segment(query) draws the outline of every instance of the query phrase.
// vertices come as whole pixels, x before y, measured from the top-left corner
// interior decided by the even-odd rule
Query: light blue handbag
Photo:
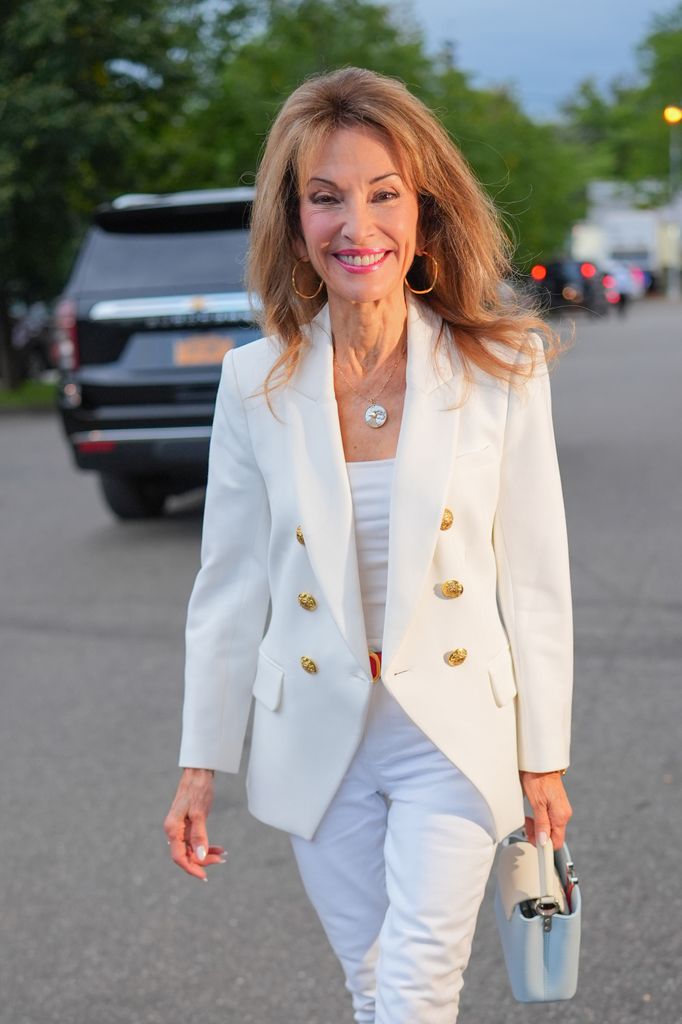
[[[514,997],[521,1002],[544,1002],[571,999],[577,990],[581,921],[581,894],[568,846],[554,851],[549,840],[544,848],[534,847],[520,836],[513,834],[501,843],[496,877],[495,912],[508,975]]]

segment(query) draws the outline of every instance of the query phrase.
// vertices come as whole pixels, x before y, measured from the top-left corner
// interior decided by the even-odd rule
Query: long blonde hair
[[[299,197],[308,166],[320,146],[336,129],[358,127],[375,131],[396,154],[418,196],[420,227],[425,249],[439,262],[437,284],[429,294],[420,296],[442,319],[450,331],[442,331],[438,344],[456,348],[470,382],[472,363],[491,375],[509,380],[532,375],[538,358],[528,335],[533,330],[544,340],[546,362],[551,363],[563,346],[556,332],[544,321],[537,309],[520,302],[503,282],[512,272],[513,244],[503,230],[500,214],[435,115],[398,80],[368,70],[351,67],[308,79],[288,97],[270,129],[256,179],[256,193],[252,213],[247,285],[260,301],[259,321],[265,333],[279,337],[283,349],[264,381],[264,393],[289,380],[307,343],[301,327],[311,321],[326,300],[324,292],[312,300],[301,299],[293,290],[291,275],[297,259],[295,244],[300,238]],[[428,288],[431,260],[418,261],[408,273],[414,288]],[[302,275],[302,289],[312,293],[315,289]],[[522,369],[513,363],[522,352]]]

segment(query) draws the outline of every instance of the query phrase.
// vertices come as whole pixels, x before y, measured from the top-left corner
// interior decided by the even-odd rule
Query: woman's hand
[[[205,769],[184,768],[174,800],[164,822],[164,829],[168,838],[171,856],[174,862],[189,874],[203,880],[207,878],[204,867],[224,862],[225,849],[218,846],[209,846],[206,823],[213,799],[213,771]]]
[[[529,841],[534,845],[544,845],[542,837],[550,838],[554,849],[559,849],[564,843],[566,826],[573,812],[564,787],[561,771],[541,773],[520,771],[521,784],[524,792],[530,803],[533,811],[533,817],[525,817],[525,825]]]

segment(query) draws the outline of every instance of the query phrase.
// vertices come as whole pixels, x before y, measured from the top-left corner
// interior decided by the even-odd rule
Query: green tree
[[[577,144],[590,148],[600,175],[633,182],[648,178],[666,180],[668,170],[669,128],[661,117],[665,105],[682,103],[682,2],[673,9],[653,19],[649,32],[637,48],[638,76],[636,82],[628,82],[620,78],[611,82],[602,94],[591,79],[582,83],[575,98],[563,108],[567,121],[567,132]]]
[[[63,281],[91,207],[134,182],[150,137],[155,137],[204,76],[208,76],[230,38],[228,27],[249,17],[250,7],[243,3],[168,3],[160,0],[34,0],[5,0],[0,17],[0,350],[4,380],[13,380],[13,369],[8,338],[8,303],[14,295],[27,299],[51,297]],[[214,46],[205,46],[207,30]]]
[[[430,75],[431,64],[418,31],[399,28],[392,22],[389,9],[364,0],[273,0],[265,5],[260,30],[247,34],[231,59],[224,63],[202,105],[191,118],[187,118],[174,140],[165,139],[158,152],[161,159],[168,143],[176,148],[179,160],[158,170],[166,188],[182,187],[191,179],[195,186],[223,186],[253,181],[260,150],[270,123],[286,96],[309,75],[351,64],[398,76],[411,85],[421,85]]]

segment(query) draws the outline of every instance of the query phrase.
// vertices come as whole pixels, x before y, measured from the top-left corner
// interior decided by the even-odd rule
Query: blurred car
[[[210,434],[222,358],[228,349],[250,342],[260,335],[243,283],[252,189],[223,189],[156,195],[124,195],[97,209],[66,286],[55,308],[53,348],[60,375],[58,403],[66,436],[78,468],[98,472],[105,501],[117,516],[126,519],[161,515],[167,497],[202,485],[206,482]]]
[[[572,309],[582,309],[602,314],[606,313],[610,306],[618,303],[619,295],[614,285],[606,281],[604,272],[593,263],[585,261],[581,262],[569,259],[558,259],[544,263],[538,263],[531,268],[529,275],[529,291],[539,299],[544,310],[548,311]]]
[[[640,268],[622,261],[610,260],[604,263],[605,279],[606,284],[616,289],[621,295],[631,299],[638,299],[645,296],[648,288],[647,279],[644,271]]]

